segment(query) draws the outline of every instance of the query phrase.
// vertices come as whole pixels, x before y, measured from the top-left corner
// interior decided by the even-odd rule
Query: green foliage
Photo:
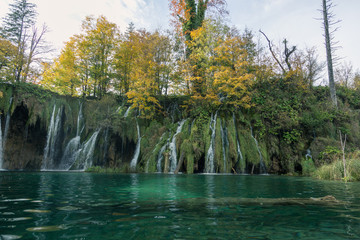
[[[313,174],[316,170],[315,164],[314,163],[312,159],[310,158],[305,158],[307,159],[303,159],[301,163],[302,169],[302,175],[305,176],[312,176]]]
[[[320,152],[320,161],[322,161],[322,163],[330,163],[335,159],[341,154],[341,150],[339,149],[335,146],[327,146],[324,151]]]
[[[301,136],[301,132],[299,130],[295,129],[291,131],[286,131],[283,133],[283,137],[285,141],[287,144],[291,144],[299,141]]]

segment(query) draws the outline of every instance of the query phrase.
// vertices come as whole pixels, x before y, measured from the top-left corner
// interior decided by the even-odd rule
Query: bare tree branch
[[[273,50],[272,48],[272,44],[268,37],[267,36],[263,31],[259,30],[260,33],[265,37],[268,42],[269,49],[273,57],[280,67],[282,70],[284,74],[286,71],[282,64],[281,63],[276,56],[276,55]]]

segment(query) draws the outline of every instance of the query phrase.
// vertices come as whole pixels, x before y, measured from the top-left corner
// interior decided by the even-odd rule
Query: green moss
[[[227,123],[229,147],[229,151],[228,158],[229,158],[228,163],[231,169],[236,165],[238,159],[237,146],[236,130],[235,125],[233,119],[228,119]]]
[[[186,171],[189,175],[190,174],[194,173],[194,152],[192,144],[189,140],[190,139],[186,139],[181,145],[180,152],[183,152],[185,155],[185,161],[184,159],[186,166]]]
[[[214,158],[214,165],[215,172],[219,173],[223,173],[227,170],[224,169],[224,164],[222,152],[222,146],[221,127],[221,122],[220,124],[221,119],[219,118],[218,117],[216,124],[215,146]]]
[[[241,149],[242,152],[246,162],[251,164],[252,165],[257,165],[260,163],[260,159],[258,151],[255,142],[251,136],[250,130],[246,130],[242,129],[239,132],[239,137]]]

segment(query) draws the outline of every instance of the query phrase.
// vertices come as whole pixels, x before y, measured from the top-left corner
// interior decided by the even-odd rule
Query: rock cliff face
[[[29,120],[29,111],[26,106],[22,103],[21,105],[15,107],[15,109],[11,115],[10,119],[9,132],[6,139],[4,147],[4,163],[3,168],[8,169],[14,170],[19,169],[39,169],[41,164],[42,157],[43,151],[43,147],[45,143],[46,137],[46,129],[42,128],[40,123],[40,119],[36,120],[35,124],[31,125],[27,125],[27,121]]]
[[[1,122],[1,136],[2,156],[0,168],[8,170],[84,170],[95,167],[115,168],[122,172],[172,172],[176,169],[188,173],[247,173],[251,174],[268,173],[288,173],[301,172],[301,161],[310,155],[308,150],[310,146],[317,158],[326,144],[318,144],[318,140],[311,136],[302,136],[303,141],[296,146],[286,145],[275,137],[261,137],[257,128],[251,129],[255,121],[252,117],[237,113],[225,111],[186,117],[176,101],[163,103],[165,115],[151,120],[143,119],[135,109],[130,109],[126,102],[119,101],[109,95],[101,100],[84,99],[60,96],[41,90],[36,87],[25,87],[2,84],[0,88],[3,96],[0,100]],[[333,142],[336,146],[336,141],[326,137],[322,142]]]

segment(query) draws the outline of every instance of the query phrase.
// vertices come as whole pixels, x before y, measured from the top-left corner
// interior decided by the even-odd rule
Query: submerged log
[[[317,198],[234,198],[230,197],[228,198],[196,199],[188,199],[189,203],[193,201],[198,203],[203,201],[204,202],[212,202],[213,204],[224,205],[235,205],[254,206],[258,205],[263,206],[284,206],[297,205],[301,206],[322,205],[326,206],[337,205],[341,205],[345,202],[337,200],[334,196],[328,196]]]

